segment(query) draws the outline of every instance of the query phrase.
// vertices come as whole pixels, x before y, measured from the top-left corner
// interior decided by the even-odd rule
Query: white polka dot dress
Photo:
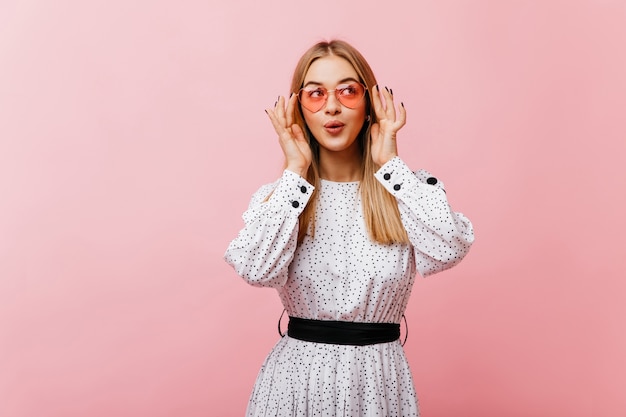
[[[316,212],[315,237],[308,236],[297,246],[298,217],[308,202],[314,187],[294,172],[284,171],[281,179],[258,190],[243,217],[246,225],[226,249],[225,260],[251,285],[276,288],[289,316],[310,319],[378,323],[399,323],[405,310],[416,274],[427,276],[454,266],[466,255],[474,239],[472,225],[465,216],[450,209],[442,183],[425,171],[412,172],[400,158],[393,158],[374,175],[396,198],[411,245],[383,245],[371,241],[364,223],[358,182],[321,181]],[[280,339],[266,359],[259,373],[248,405],[247,416],[419,416],[418,403],[409,367],[400,341],[362,346],[339,345],[307,342],[285,336]]]

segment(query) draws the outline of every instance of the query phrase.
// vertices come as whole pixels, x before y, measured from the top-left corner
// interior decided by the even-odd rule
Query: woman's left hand
[[[406,111],[402,103],[397,112],[395,106],[393,99],[392,91],[386,88],[382,91],[375,85],[371,95],[373,108],[376,115],[377,122],[372,124],[371,129],[371,154],[374,162],[381,166],[398,155],[396,139],[396,133],[406,124]],[[384,106],[381,98],[381,94],[384,99]]]

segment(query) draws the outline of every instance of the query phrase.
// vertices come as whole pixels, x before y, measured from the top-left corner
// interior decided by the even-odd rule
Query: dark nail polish
[[[389,91],[389,90],[385,85],[385,89],[388,93]]]
[[[389,90],[391,95],[393,95],[393,90],[391,89]]]
[[[404,104],[405,103],[401,102],[401,105],[404,109]]]

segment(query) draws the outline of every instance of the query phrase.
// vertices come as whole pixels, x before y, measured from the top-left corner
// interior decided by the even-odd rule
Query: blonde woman
[[[466,255],[474,239],[472,225],[464,215],[451,210],[441,181],[423,170],[413,172],[398,155],[395,137],[407,120],[404,105],[395,103],[392,89],[379,87],[370,66],[359,52],[346,42],[334,40],[315,44],[302,56],[295,69],[289,98],[280,97],[273,108],[266,110],[285,157],[285,168],[279,180],[261,187],[253,196],[248,209],[243,215],[245,225],[226,250],[225,259],[245,281],[254,286],[276,288],[289,318],[286,334],[281,337],[266,359],[258,376],[248,405],[247,416],[419,416],[418,403],[411,374],[400,339],[400,326],[416,274],[427,276],[454,266]]]

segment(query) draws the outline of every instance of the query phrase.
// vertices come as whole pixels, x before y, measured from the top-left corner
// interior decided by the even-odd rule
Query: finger
[[[396,117],[396,111],[395,106],[391,92],[386,86],[385,88],[382,92],[385,99],[386,105],[386,117],[392,121],[395,121]]]
[[[372,143],[376,142],[379,136],[379,124],[377,123],[373,123],[371,126],[370,130],[370,134],[372,141]]]
[[[265,111],[269,118],[275,130],[278,135],[281,135],[284,130],[284,128],[280,123],[275,113],[275,109],[266,109]]]
[[[372,103],[372,106],[376,115],[378,120],[379,119],[384,118],[384,109],[381,101],[379,88],[376,84],[372,89],[371,99]]]
[[[277,117],[277,118],[284,128],[285,127],[287,126],[286,120],[285,113],[284,97],[283,96],[279,96],[275,106],[275,113]]]
[[[287,103],[286,118],[286,125],[288,126],[292,126],[293,124],[295,109],[297,98],[297,96],[293,93],[292,93]]]
[[[405,104],[401,102],[399,108],[399,112],[398,120],[396,120],[396,123],[399,123],[398,129],[402,127],[406,124],[406,109],[404,105]]]
[[[301,128],[298,124],[293,124],[291,127],[292,133],[295,138],[299,141],[306,141],[304,134]]]
[[[283,134],[288,133],[285,118],[285,114],[283,102],[284,99],[280,96],[278,96],[273,109],[267,109],[266,112],[268,115],[277,134],[280,136],[285,135]]]

